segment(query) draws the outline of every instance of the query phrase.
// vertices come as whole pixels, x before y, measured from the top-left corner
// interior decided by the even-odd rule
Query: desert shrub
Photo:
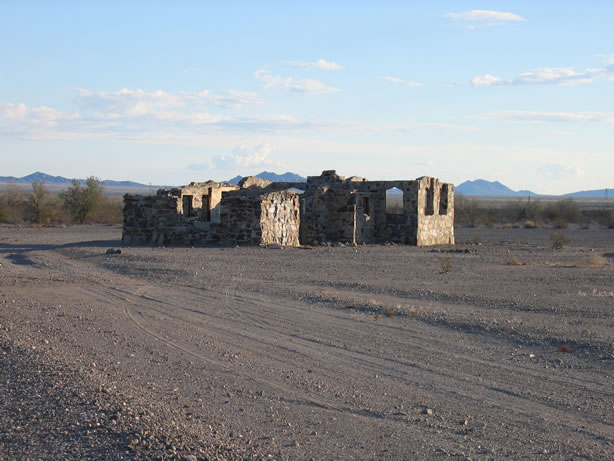
[[[5,188],[0,194],[0,207],[4,211],[3,215],[0,219],[0,221],[13,224],[18,224],[24,221],[24,190],[14,182],[9,182]]]
[[[89,219],[93,222],[96,223],[112,225],[121,224],[123,221],[123,201],[121,197],[115,197],[103,196],[97,206],[93,209]]]
[[[608,265],[608,260],[603,256],[600,254],[594,253],[589,255],[588,255],[586,259],[586,265],[592,267],[599,267],[603,266]]]
[[[543,216],[543,205],[539,199],[525,201],[520,200],[509,202],[500,208],[499,219],[504,222],[524,222],[531,221],[537,225],[542,222]]]
[[[604,214],[604,224],[610,229],[614,229],[614,211],[609,211]]]
[[[468,197],[462,194],[456,194],[454,203],[455,223],[456,225],[463,226],[475,227],[481,223],[484,219],[485,214],[484,210],[476,199]]]
[[[43,181],[34,181],[31,186],[33,190],[27,194],[25,202],[25,213],[28,219],[33,223],[41,225],[49,225],[51,221],[53,209],[53,201],[51,196],[45,187]]]
[[[451,271],[453,267],[453,263],[452,259],[449,255],[446,255],[442,256],[437,256],[438,262],[439,260],[440,270],[440,274],[447,274]]]
[[[550,235],[551,242],[552,240],[552,245],[554,249],[561,249],[565,246],[564,245],[568,243],[568,239],[564,234],[560,233],[554,233]]]
[[[78,180],[73,178],[72,184],[67,190],[60,193],[59,196],[64,203],[64,207],[76,222],[83,224],[88,217],[92,214],[94,210],[100,203],[103,197],[103,189],[98,178],[92,176],[87,179],[85,187]]]
[[[558,228],[566,228],[569,223],[577,223],[581,221],[582,213],[579,205],[573,198],[567,198],[548,204],[544,211],[544,215],[547,220],[554,223]]]
[[[528,220],[524,222],[524,228],[527,229],[533,229],[538,228],[538,226],[534,221]]]
[[[0,222],[4,222],[6,214],[5,210],[2,208],[0,208]]]

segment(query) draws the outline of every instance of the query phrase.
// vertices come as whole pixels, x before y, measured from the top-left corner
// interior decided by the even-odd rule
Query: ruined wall
[[[270,245],[299,246],[300,213],[298,196],[294,193],[289,191],[267,192],[256,189],[225,193],[222,199],[221,226],[220,233],[222,237],[222,242],[229,244]]]
[[[185,187],[159,190],[156,197],[125,195],[124,220],[123,242],[128,245],[151,244],[157,245],[213,243],[221,241],[231,244],[276,244],[292,246],[301,244],[317,244],[337,242],[356,244],[390,241],[416,245],[441,245],[454,243],[454,209],[453,186],[430,176],[408,181],[368,181],[360,177],[343,178],[330,169],[319,176],[308,178],[306,183],[274,183],[246,177],[242,183],[244,187],[215,182],[193,183]],[[397,201],[401,205],[393,212],[387,211],[387,193],[393,188],[397,189]],[[288,188],[300,189],[305,192],[298,196]]]
[[[220,204],[222,192],[239,189],[237,186],[214,182],[210,181],[206,183],[194,183],[181,188],[159,189],[156,196],[147,196],[127,194],[124,197],[124,223],[122,241],[125,245],[190,245],[208,243],[213,243],[219,241],[220,215]]]
[[[299,246],[300,213],[299,202],[299,198],[294,192],[287,191],[268,193],[262,197],[261,206],[261,217],[260,221],[261,231],[261,240],[260,244],[265,245]]]
[[[454,202],[453,185],[442,182],[435,178],[424,177],[417,180],[419,185],[418,194],[418,225],[416,239],[416,244],[420,246],[441,245],[455,244],[454,231]]]

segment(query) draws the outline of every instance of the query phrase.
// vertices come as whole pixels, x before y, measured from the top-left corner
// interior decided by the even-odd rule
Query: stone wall
[[[299,246],[300,212],[298,195],[293,192],[287,191],[272,192],[263,196],[261,202],[261,217],[260,221],[261,233],[261,239],[260,244],[265,245]]]
[[[192,183],[186,187],[160,190],[155,197],[126,195],[124,199],[124,223],[123,242],[128,245],[151,244],[155,245],[212,243],[221,241],[230,244],[275,244],[291,246],[340,242],[352,244],[375,243],[388,241],[416,245],[445,245],[454,243],[454,206],[453,185],[428,177],[405,181],[369,181],[360,177],[343,178],[330,169],[315,177],[308,177],[306,183],[273,183],[248,177],[241,181],[242,187],[209,181],[205,183]],[[396,192],[400,206],[394,213],[387,209],[388,192],[393,188]],[[298,196],[292,189],[301,189]]]
[[[298,196],[294,193],[289,191],[267,192],[257,188],[227,193],[222,197],[221,228],[222,242],[229,244],[271,245],[299,246],[300,209]]]
[[[239,189],[238,186],[209,181],[205,183],[192,183],[188,186],[180,188],[160,189],[155,196],[149,196],[126,194],[124,198],[124,221],[122,241],[125,245],[143,245],[147,244],[160,245],[189,245],[218,242],[220,238],[219,234],[220,222],[220,203],[223,192]]]
[[[455,243],[454,232],[454,200],[453,185],[440,182],[437,178],[424,177],[417,180],[419,186],[418,193],[418,211],[417,215],[418,223],[416,240],[416,244],[420,246],[443,245],[452,245]]]

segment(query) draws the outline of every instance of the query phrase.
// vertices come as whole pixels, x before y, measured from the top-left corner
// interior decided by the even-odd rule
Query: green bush
[[[53,206],[52,198],[45,187],[44,181],[34,181],[31,186],[33,190],[27,194],[25,202],[25,214],[31,222],[40,225],[49,225],[51,221]]]
[[[85,187],[78,180],[73,178],[72,184],[67,190],[60,193],[59,196],[64,203],[64,207],[74,220],[81,224],[83,224],[99,205],[103,198],[103,189],[98,178],[92,176],[87,179]]]

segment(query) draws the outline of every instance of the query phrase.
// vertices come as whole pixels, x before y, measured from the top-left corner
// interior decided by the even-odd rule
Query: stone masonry
[[[159,190],[156,196],[137,196],[129,194],[124,195],[124,220],[123,243],[127,245],[181,245],[208,244],[212,243],[276,245],[291,246],[324,244],[338,242],[354,245],[389,241],[421,246],[454,244],[454,200],[453,185],[428,176],[413,180],[387,181],[369,181],[360,177],[343,178],[330,169],[319,176],[308,177],[306,183],[273,183],[253,177],[244,178],[238,186],[210,181],[203,183],[193,183],[185,187]],[[398,206],[394,209],[389,206],[395,199]]]

